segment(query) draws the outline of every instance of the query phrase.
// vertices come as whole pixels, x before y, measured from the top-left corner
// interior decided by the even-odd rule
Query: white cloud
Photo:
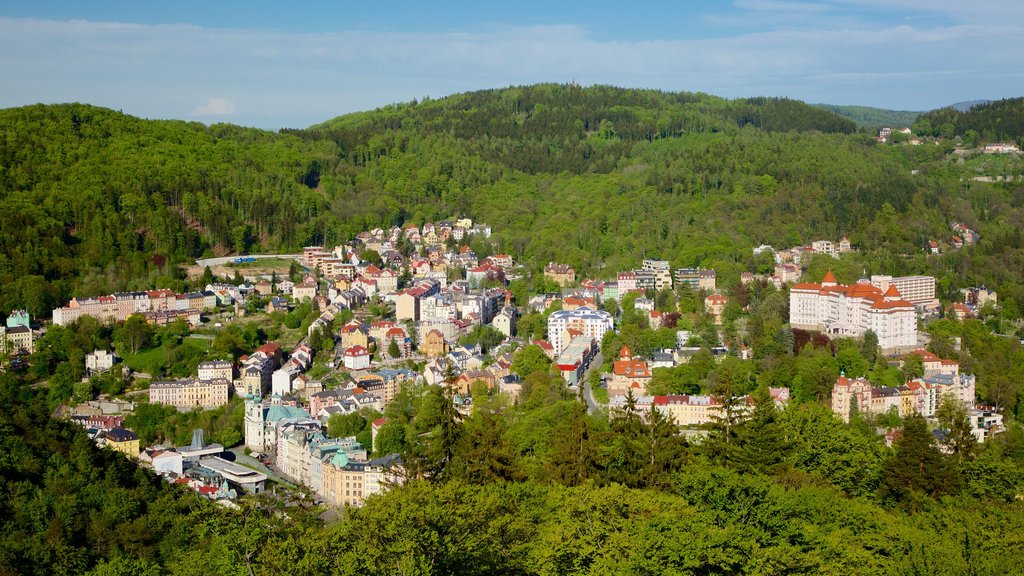
[[[236,113],[236,107],[233,102],[222,98],[211,98],[203,104],[196,107],[192,113],[193,116],[218,116],[231,115]]]

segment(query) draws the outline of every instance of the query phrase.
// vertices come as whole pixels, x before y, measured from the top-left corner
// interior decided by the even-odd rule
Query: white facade
[[[878,336],[879,346],[888,352],[893,352],[912,349],[917,346],[917,319],[914,305],[903,298],[894,285],[890,285],[884,293],[877,287],[863,280],[851,286],[838,284],[830,271],[820,283],[803,283],[795,285],[790,292],[790,322],[793,327],[821,331],[831,335],[860,337],[868,330],[872,330]]]
[[[566,331],[570,329],[581,331],[582,335],[595,340],[600,343],[605,333],[614,328],[613,318],[608,312],[592,309],[588,307],[582,307],[568,312],[564,310],[553,312],[548,319],[548,338],[556,352],[560,352],[567,346],[570,339],[566,338]]]

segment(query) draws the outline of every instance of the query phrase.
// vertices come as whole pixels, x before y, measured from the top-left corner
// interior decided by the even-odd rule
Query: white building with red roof
[[[356,345],[345,350],[344,355],[344,366],[349,370],[362,370],[369,369],[370,365],[370,355],[369,350],[362,346]]]
[[[890,284],[885,291],[865,280],[849,285],[839,284],[830,270],[820,283],[800,283],[793,286],[790,292],[790,323],[795,328],[821,331],[830,335],[859,337],[871,329],[878,337],[879,345],[887,354],[912,350],[917,347],[917,317],[914,304],[904,299],[894,284]]]

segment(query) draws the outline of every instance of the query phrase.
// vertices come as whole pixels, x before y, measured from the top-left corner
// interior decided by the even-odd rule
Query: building
[[[384,492],[388,486],[401,484],[405,475],[401,460],[396,453],[368,461],[354,460],[344,453],[340,452],[324,460],[322,489],[319,493],[329,505],[338,507],[345,506],[361,506],[367,497]]]
[[[642,262],[641,270],[653,273],[655,282],[654,289],[659,291],[661,290],[672,289],[672,273],[667,260],[645,259]]]
[[[839,285],[830,270],[820,283],[802,283],[794,285],[790,292],[790,323],[795,328],[821,331],[831,335],[860,337],[869,329],[878,336],[879,345],[887,354],[912,350],[917,347],[917,315],[913,304],[904,299],[893,283],[884,291],[863,279],[854,285]]]
[[[869,282],[884,293],[893,285],[904,299],[917,307],[932,306],[936,304],[935,292],[936,282],[934,277],[920,275],[916,276],[894,277],[882,275],[873,275]]]
[[[994,307],[998,302],[998,294],[993,290],[988,289],[983,286],[981,287],[973,287],[961,289],[960,292],[963,295],[965,303],[979,309],[990,302]]]
[[[101,433],[99,437],[102,441],[101,445],[105,445],[115,451],[120,452],[133,459],[138,458],[140,451],[140,444],[138,435],[133,431],[123,428],[118,427]]]
[[[155,381],[150,384],[149,391],[149,399],[151,403],[170,405],[180,409],[200,408],[205,409],[211,409],[228,404],[230,380],[223,379],[211,380],[187,379],[188,380],[164,381]]]
[[[704,298],[704,306],[705,312],[711,316],[716,324],[721,324],[723,321],[723,314],[728,301],[728,300],[724,295],[718,294],[710,294]]]
[[[515,336],[516,332],[515,328],[516,324],[516,313],[515,308],[509,306],[502,309],[502,311],[495,316],[492,321],[492,326],[508,338]]]
[[[799,266],[794,264],[779,264],[775,266],[774,276],[775,276],[781,284],[794,283],[799,281],[801,274],[801,270]]]
[[[574,269],[568,264],[558,264],[551,261],[544,269],[544,276],[562,286],[570,285],[576,283],[576,274]]]
[[[213,360],[199,363],[198,368],[198,379],[205,381],[221,380],[232,381],[234,377],[233,370],[233,362],[226,360]]]
[[[713,396],[693,395],[668,395],[664,396],[644,397],[637,402],[637,407],[641,409],[651,406],[675,422],[679,426],[684,427],[703,426],[724,418],[726,414],[726,407],[721,398]],[[732,408],[735,414],[745,416],[752,411],[752,402],[750,397],[737,397]]]
[[[357,345],[349,348],[344,351],[344,366],[349,370],[364,370],[370,368],[370,354],[368,349],[362,346]]]
[[[614,361],[611,377],[607,383],[608,397],[625,396],[632,390],[634,396],[645,396],[647,392],[647,386],[651,381],[653,374],[651,366],[646,360],[633,356],[631,350],[625,345],[620,351],[619,359]]]
[[[847,378],[841,375],[833,386],[831,405],[832,410],[848,423],[854,411],[868,415],[880,415],[895,409],[902,418],[915,413],[928,418],[934,417],[937,409],[943,398],[950,397],[961,403],[969,410],[974,410],[975,390],[975,379],[974,375],[952,374],[948,369],[943,372],[936,370],[922,378],[909,381],[902,385],[894,387],[875,387],[865,378]]]
[[[716,271],[712,269],[690,268],[682,268],[674,270],[673,277],[676,287],[686,286],[691,290],[696,292],[701,290],[709,292],[715,291],[717,287],[717,276]]]
[[[18,354],[30,354],[34,352],[34,333],[31,329],[21,325],[17,325],[9,328],[0,325],[0,343],[5,354],[11,355]]]
[[[10,329],[20,326],[27,328],[31,328],[31,318],[29,313],[24,310],[14,310],[6,321],[6,327]]]
[[[605,333],[614,328],[612,315],[607,312],[584,307],[571,311],[562,310],[553,312],[548,319],[548,338],[556,353],[559,353],[567,347],[571,338],[567,331],[573,330],[600,343]]]
[[[432,329],[422,337],[419,348],[422,353],[428,357],[433,358],[443,356],[449,352],[447,341],[442,333],[436,329]]]
[[[304,300],[312,300],[316,298],[318,285],[316,280],[311,278],[304,281],[302,283],[296,284],[292,287],[291,296],[296,302],[300,302]]]
[[[311,418],[308,412],[301,408],[285,405],[281,402],[280,397],[273,397],[266,401],[250,396],[245,399],[244,435],[246,447],[258,452],[264,452],[276,446],[278,431],[283,425],[293,423],[305,423],[319,426],[319,421]]]
[[[568,346],[561,353],[554,362],[566,383],[570,386],[578,385],[583,377],[598,346],[593,340],[585,336],[577,336],[570,341]]]
[[[111,352],[106,350],[97,350],[85,356],[86,375],[91,376],[107,372],[111,369],[118,360],[117,356]]]

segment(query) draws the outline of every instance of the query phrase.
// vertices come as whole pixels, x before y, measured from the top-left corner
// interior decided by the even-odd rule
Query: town
[[[360,232],[351,242],[331,248],[312,245],[290,259],[290,273],[238,277],[234,283],[215,279],[194,292],[180,293],[165,289],[75,298],[52,313],[52,325],[69,326],[89,316],[101,323],[198,330],[226,330],[223,324],[309,309],[307,325],[298,328],[288,343],[267,341],[244,353],[199,361],[189,377],[165,378],[132,370],[109,348],[87,354],[85,378],[114,373],[133,381],[135,389],[123,401],[89,394],[61,413],[85,427],[96,441],[213,500],[229,503],[244,493],[261,493],[276,483],[303,487],[328,506],[356,505],[409,478],[400,453],[386,441],[387,408],[402,392],[427,387],[447,387],[457,411],[470,415],[481,398],[500,397],[511,404],[520,400],[528,370],[517,364],[547,367],[562,380],[565,392],[584,398],[591,412],[658,411],[696,443],[716,421],[749,417],[758,401],[748,391],[723,389],[672,390],[664,381],[684,369],[752,359],[751,324],[740,332],[734,324],[751,310],[738,300],[751,289],[788,292],[787,339],[843,339],[864,343],[899,382],[871,382],[866,374],[840,374],[827,389],[828,404],[838,418],[925,416],[941,440],[945,432],[936,416],[943,404],[954,403],[966,412],[978,443],[1002,432],[1002,416],[995,408],[976,404],[974,375],[961,372],[959,363],[925,349],[931,338],[920,328],[939,316],[964,319],[997,302],[995,293],[980,287],[963,291],[961,302],[940,302],[934,277],[874,275],[841,285],[830,269],[821,278],[808,278],[806,268],[817,254],[836,259],[855,251],[848,239],[823,240],[785,250],[760,245],[752,254],[772,256],[774,273],[742,272],[735,286],[723,291],[715,270],[696,267],[672,268],[666,260],[644,259],[635,269],[618,271],[606,279],[579,278],[571,265],[551,261],[532,282],[534,294],[521,289],[531,273],[503,252],[479,258],[467,241],[490,239],[491,227],[464,219]],[[124,424],[138,402],[168,406],[180,412],[218,410],[235,401],[244,403],[241,437],[236,447],[206,441],[198,428],[187,445],[141,445],[139,435]],[[46,329],[20,310],[8,318],[2,337],[8,356],[23,362]],[[668,334],[669,342],[632,349],[625,335],[638,327],[650,334]],[[796,391],[787,386],[768,386],[768,401],[783,410]],[[239,256],[232,265],[251,266],[257,259]],[[894,425],[878,429],[891,442]],[[358,424],[338,433],[347,417]],[[975,238],[953,223],[962,237]]]

